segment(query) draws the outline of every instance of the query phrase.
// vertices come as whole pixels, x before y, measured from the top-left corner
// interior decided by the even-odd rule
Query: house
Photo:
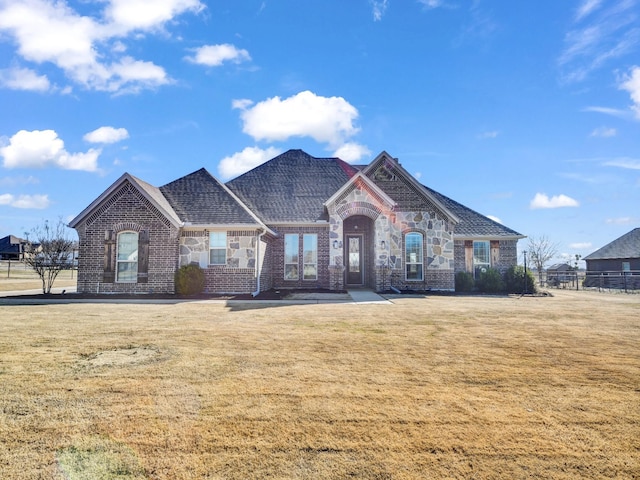
[[[563,285],[576,279],[576,273],[574,269],[569,264],[565,263],[555,264],[547,268],[546,273],[546,278],[547,284],[554,286],[558,286]]]
[[[503,271],[517,263],[517,242],[522,235],[421,184],[401,166],[398,160],[383,152],[367,165],[351,165],[337,158],[316,158],[300,150],[290,150],[224,184],[203,168],[158,188],[126,173],[69,223],[79,234],[78,292],[129,293],[174,292],[174,272],[181,266],[196,262],[204,269],[206,278],[205,291],[211,293],[257,293],[271,289],[323,289],[340,290],[357,287],[378,290],[397,289],[453,291],[455,287],[454,276],[457,271],[476,272],[489,267]]]
[[[593,287],[628,288],[640,289],[640,228],[636,228],[616,239],[582,259],[586,261],[587,276],[585,280],[585,286]]]
[[[5,237],[0,239],[0,259],[5,260],[22,260],[23,258],[25,247],[27,241],[21,238],[11,235]]]

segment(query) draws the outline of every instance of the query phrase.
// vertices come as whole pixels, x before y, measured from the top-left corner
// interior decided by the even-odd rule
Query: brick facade
[[[174,226],[134,187],[130,183],[126,182],[102,204],[96,211],[76,227],[79,237],[78,276],[77,289],[83,293],[133,293],[137,294],[156,293],[174,293],[174,275],[177,267],[178,255],[178,229]],[[148,275],[146,283],[121,283],[108,278],[105,282],[105,234],[112,231],[115,236],[123,231],[148,232],[149,238],[148,265]]]
[[[382,291],[392,289],[425,291],[430,290],[454,291],[456,271],[473,271],[473,239],[486,237],[490,243],[491,266],[502,272],[517,262],[517,234],[449,199],[421,185],[392,158],[383,153],[365,169],[357,170],[335,159],[313,160],[301,151],[278,156],[283,168],[275,170],[286,181],[276,182],[278,186],[299,182],[299,203],[284,190],[274,197],[265,196],[265,218],[273,218],[267,227],[246,205],[261,206],[263,190],[275,188],[273,182],[267,187],[258,176],[236,192],[248,195],[252,202],[244,204],[206,171],[202,170],[157,189],[126,174],[71,223],[80,237],[78,291],[89,293],[174,293],[174,272],[181,266],[196,262],[205,272],[207,293],[250,293],[272,289],[322,289],[341,290],[358,286]],[[138,270],[131,283],[118,282],[117,277],[116,245],[121,232],[138,232]],[[422,276],[419,280],[407,279],[407,264],[416,266],[415,277],[420,261],[407,262],[406,235],[416,232],[422,240]],[[304,234],[317,235],[317,278],[304,280]],[[329,178],[344,178],[344,184],[329,184],[331,189],[316,189],[318,179],[300,171],[294,176],[298,163],[308,166],[322,162]],[[285,279],[285,239],[288,234],[298,237],[298,279]],[[226,255],[223,265],[210,265],[210,232],[226,232]],[[360,246],[361,270],[348,270],[348,239]],[[222,243],[212,256],[222,259]],[[501,239],[495,232],[505,232],[510,237]],[[460,214],[467,217],[466,223],[458,223]],[[282,218],[272,217],[275,206]],[[305,210],[311,203],[314,210],[310,213]],[[483,236],[475,236],[478,231],[486,232]]]

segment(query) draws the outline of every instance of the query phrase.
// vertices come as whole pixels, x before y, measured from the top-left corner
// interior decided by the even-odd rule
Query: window
[[[405,258],[406,280],[421,281],[423,280],[423,234],[413,232],[405,235]]]
[[[116,261],[117,265],[116,272],[116,281],[124,283],[134,283],[137,281],[138,267],[138,232],[120,232],[117,238],[117,252]]]
[[[209,255],[209,265],[226,265],[227,241],[227,237],[226,232],[210,232],[209,247],[210,248]]]
[[[284,277],[285,280],[297,280],[299,277],[298,271],[299,265],[299,255],[298,251],[299,243],[299,238],[297,234],[285,234]]]
[[[318,245],[317,234],[303,234],[303,280],[317,280],[317,263]]]
[[[473,259],[474,277],[478,278],[481,273],[485,272],[490,266],[490,241],[474,241],[473,246]]]
[[[623,263],[622,261],[622,268],[623,272],[630,272],[631,270],[630,266],[630,262],[628,262],[624,261]]]

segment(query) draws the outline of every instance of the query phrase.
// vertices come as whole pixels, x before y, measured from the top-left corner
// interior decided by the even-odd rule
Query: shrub
[[[526,282],[526,290],[524,290],[525,284],[525,279],[524,268],[520,266],[511,266],[505,273],[504,278],[505,286],[507,293],[521,294],[525,292],[528,293],[535,293],[536,291],[535,279],[531,271],[527,269]]]
[[[175,285],[176,293],[183,295],[195,295],[200,293],[204,290],[205,280],[205,276],[204,272],[199,265],[193,263],[181,267],[176,271],[175,278]]]
[[[499,293],[505,291],[505,285],[501,274],[496,269],[489,268],[485,271],[481,272],[479,276],[476,280],[476,285],[479,291],[485,293]]]
[[[455,274],[455,290],[458,292],[471,292],[474,287],[474,279],[472,274],[465,271],[461,271]]]

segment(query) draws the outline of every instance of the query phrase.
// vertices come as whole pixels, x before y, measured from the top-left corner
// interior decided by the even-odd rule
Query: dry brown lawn
[[[277,305],[198,302],[171,304],[75,304],[32,306],[0,306],[0,477],[4,479],[325,479],[334,478],[405,479],[640,478],[640,296],[559,291],[552,298],[466,297],[444,296],[393,299],[394,305],[351,304]]]
[[[14,261],[10,262],[4,261],[0,261],[0,292],[36,289],[42,291],[42,282],[35,272],[24,264]],[[63,270],[58,275],[52,287],[75,287],[77,283],[76,278],[78,272],[71,270]]]

